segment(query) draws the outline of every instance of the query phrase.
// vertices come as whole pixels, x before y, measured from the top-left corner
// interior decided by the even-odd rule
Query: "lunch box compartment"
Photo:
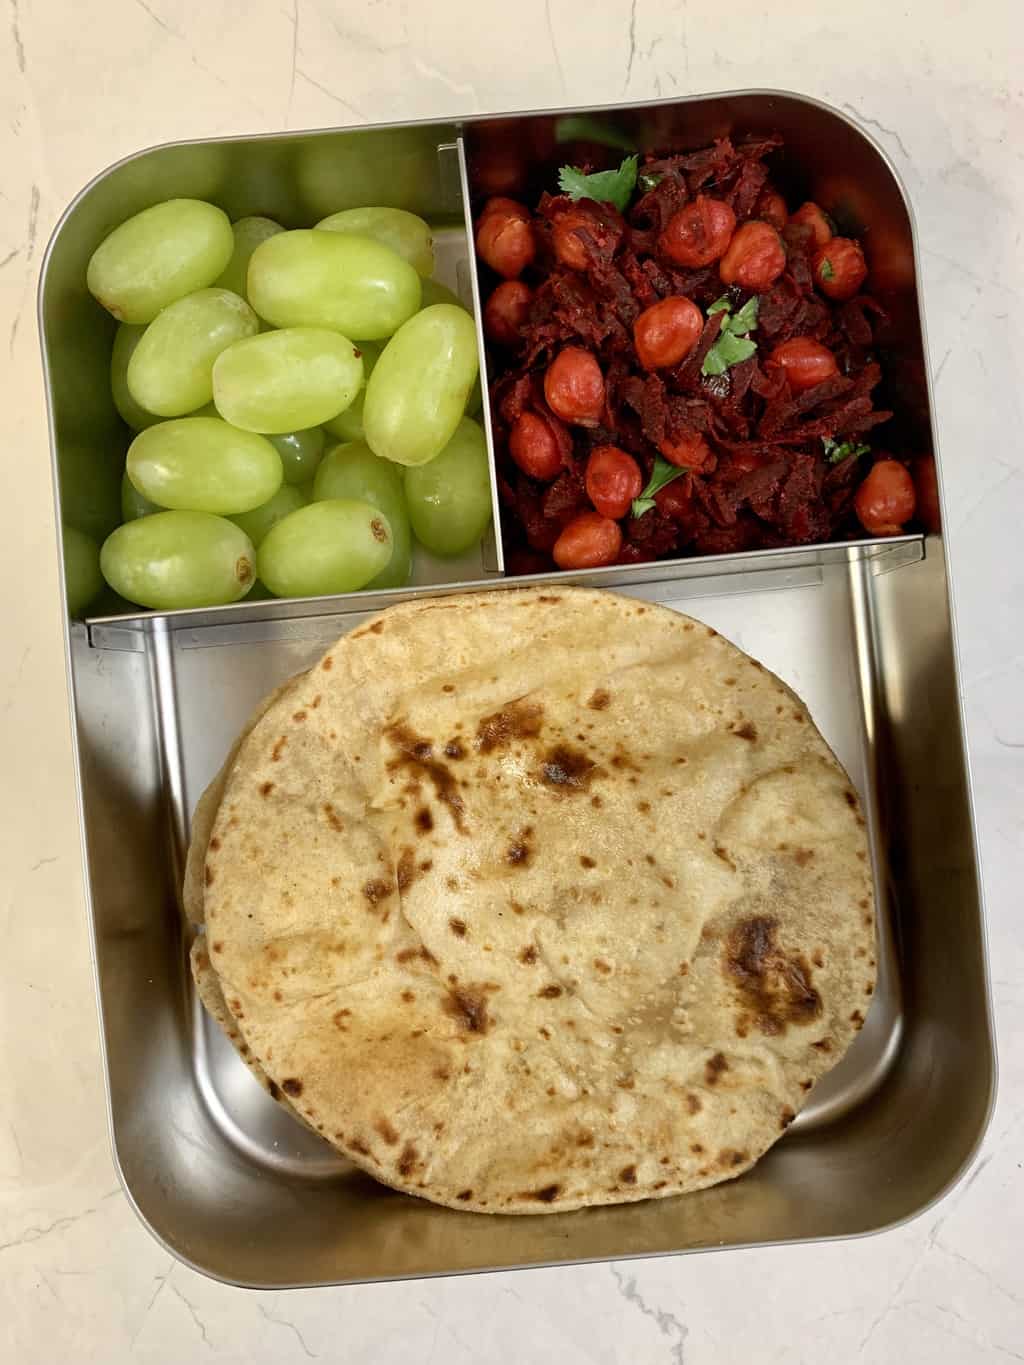
[[[130,1198],[150,1231],[193,1268],[238,1285],[281,1287],[593,1260],[864,1234],[909,1218],[947,1191],[976,1151],[990,1111],[994,1074],[980,898],[943,538],[914,536],[691,559],[530,579],[505,579],[498,539],[457,563],[422,560],[409,589],[168,613],[115,610],[66,629],[80,801],[115,1160]],[[384,1189],[294,1122],[262,1092],[194,996],[179,892],[193,806],[257,700],[382,606],[424,595],[550,580],[606,586],[693,613],[775,671],[801,695],[860,791],[869,828],[880,919],[879,980],[865,1030],[783,1139],[743,1178],[686,1196],[534,1218],[458,1213]],[[59,510],[102,524],[129,438],[109,399],[108,356],[114,325],[84,290],[85,267],[92,249],[115,224],[147,205],[182,194],[215,200],[233,216],[264,212],[291,226],[317,221],[346,193],[423,212],[436,225],[441,276],[479,310],[479,276],[464,234],[488,156],[512,151],[529,186],[547,179],[574,144],[559,141],[562,113],[180,144],[147,151],[105,172],[70,206],[49,247],[39,294]],[[641,138],[694,147],[726,133],[781,133],[787,142],[779,173],[789,195],[821,195],[859,225],[891,319],[887,401],[906,449],[934,449],[909,210],[895,174],[877,145],[839,113],[795,95],[752,92],[581,113]]]

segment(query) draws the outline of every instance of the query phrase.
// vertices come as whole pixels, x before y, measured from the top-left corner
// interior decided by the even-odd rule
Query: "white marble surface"
[[[0,1360],[16,1365],[57,1362],[261,1362],[445,1360],[449,1365],[556,1358],[566,1365],[631,1360],[693,1365],[833,1360],[926,1365],[1024,1360],[1024,933],[1020,896],[1024,870],[1024,651],[1022,329],[1024,181],[1020,32],[1012,34],[1014,0],[932,0],[911,5],[869,0],[838,9],[819,3],[697,5],[693,0],[524,0],[505,6],[473,0],[297,0],[246,4],[239,0],[5,0],[0,17],[0,371],[4,511],[0,548],[4,617],[0,667]],[[906,178],[917,209],[958,603],[961,650],[985,878],[1001,1069],[1000,1099],[980,1161],[948,1200],[905,1228],[861,1242],[330,1291],[257,1294],[225,1288],[177,1266],[141,1228],[120,1192],[109,1155],[74,809],[34,294],[42,248],[62,207],[89,177],[121,155],[166,139],[774,85],[817,95],[857,116],[880,138]]]

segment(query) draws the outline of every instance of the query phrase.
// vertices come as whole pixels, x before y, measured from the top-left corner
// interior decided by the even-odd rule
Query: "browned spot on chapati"
[[[293,721],[300,723],[305,721],[307,717],[307,712],[301,709],[292,714]]]
[[[463,744],[457,738],[453,738],[446,743],[443,751],[446,757],[456,761],[460,760],[465,757],[465,750]]]
[[[459,1192],[456,1196],[457,1199],[461,1201],[467,1201],[473,1198],[473,1192],[470,1187]]]
[[[544,784],[560,793],[573,794],[587,790],[593,777],[600,775],[601,770],[585,753],[568,745],[560,744],[554,746],[546,755],[541,766],[540,777]]]
[[[557,1184],[551,1184],[536,1190],[522,1192],[517,1195],[518,1199],[524,1201],[538,1201],[548,1203],[554,1202],[561,1191],[561,1186]]]
[[[396,954],[396,962],[403,964],[418,958],[432,965],[437,965],[437,959],[422,943],[419,947],[403,949]]]
[[[411,1003],[415,1001],[416,997],[414,992],[407,988],[402,990],[401,995],[401,999],[406,1003]]]
[[[815,966],[819,968],[824,968],[824,958],[822,950],[820,949],[815,949],[812,955],[812,961]]]
[[[865,1022],[863,1014],[858,1010],[854,1010],[849,1017],[851,1021],[857,1029],[861,1028]]]
[[[718,1154],[717,1162],[720,1167],[728,1169],[737,1167],[747,1161],[748,1157],[746,1153],[738,1150],[726,1148],[721,1150]]]
[[[622,1169],[619,1174],[619,1180],[626,1184],[635,1184],[637,1180],[637,1170],[635,1165],[630,1165]]]
[[[813,1079],[806,1079],[799,1082],[800,1088],[804,1091],[809,1091],[813,1085]]]
[[[449,918],[449,926],[452,933],[459,937],[465,937],[467,933],[467,925],[461,918]]]
[[[827,1053],[832,1052],[832,1042],[828,1037],[812,1042],[811,1046],[815,1049],[822,1052]]]
[[[214,880],[214,874],[208,862],[204,865],[204,882],[207,887],[213,884]]]
[[[274,1081],[270,1080],[267,1087],[268,1093],[272,1099],[277,1100],[280,1098],[280,1089]]]
[[[415,880],[417,875],[416,856],[413,848],[406,846],[401,851],[396,870],[396,880],[400,894],[405,893]]]
[[[609,975],[612,971],[612,967],[606,962],[598,957],[593,960],[593,965],[596,970],[603,975]]]
[[[328,823],[335,832],[341,833],[344,829],[344,825],[331,802],[324,802],[322,809]]]
[[[728,1061],[722,1052],[718,1052],[706,1061],[704,1071],[706,1083],[710,1086],[716,1085],[723,1073],[729,1069]]]
[[[397,1144],[399,1140],[399,1135],[385,1117],[379,1117],[374,1124],[374,1128],[387,1144],[392,1146]]]
[[[393,885],[389,882],[381,879],[376,879],[367,882],[362,889],[362,894],[369,903],[375,907],[384,899],[391,895],[394,889]]]
[[[702,1155],[705,1149],[702,1144],[698,1142],[690,1143],[690,1151],[695,1155]]]
[[[721,845],[717,843],[713,845],[713,850],[716,856],[724,862],[735,872],[736,866],[726,849]]]
[[[530,842],[534,832],[533,826],[525,826],[520,830],[518,835],[510,844],[506,852],[505,861],[512,866],[525,866],[530,863],[533,851]]]
[[[790,1024],[805,1025],[822,1014],[821,998],[812,984],[810,966],[802,955],[788,955],[778,945],[775,938],[777,923],[773,918],[758,916],[742,922],[731,931],[725,943],[723,955],[723,973],[735,985],[742,1001],[762,1033],[769,1036],[783,1034]]]
[[[780,1129],[785,1130],[794,1120],[796,1116],[794,1111],[790,1106],[785,1106],[782,1110],[780,1116]]]
[[[284,748],[286,747],[288,740],[288,736],[280,736],[273,746],[271,757],[272,761],[279,761]]]
[[[433,816],[429,808],[424,806],[417,811],[413,821],[420,832],[425,833],[432,831],[434,824]]]
[[[272,781],[266,781],[260,784],[259,789],[261,796],[267,798],[273,790],[275,785]]]
[[[536,945],[531,944],[524,947],[518,955],[518,960],[525,965],[531,965],[537,962],[538,956]]]
[[[211,953],[221,953],[223,949],[223,941],[214,941],[211,946]]]
[[[366,1156],[371,1156],[370,1148],[360,1138],[354,1138],[350,1140],[349,1145],[354,1152]]]
[[[797,849],[794,853],[794,860],[800,866],[806,866],[814,857],[814,851],[810,849]]]
[[[580,855],[580,865],[586,869],[592,869],[597,866],[596,860],[588,855]]]
[[[556,984],[549,984],[541,989],[538,993],[538,997],[552,999],[562,996],[562,987]]]
[[[484,755],[509,746],[513,740],[536,738],[542,726],[543,708],[539,703],[512,702],[500,710],[482,718],[477,726],[475,742],[477,749]]]
[[[303,1085],[302,1081],[296,1078],[285,1078],[282,1082],[282,1088],[286,1094],[295,1099],[303,1093]]]
[[[404,723],[396,722],[386,728],[384,733],[398,752],[398,756],[388,764],[389,771],[404,767],[417,776],[426,777],[433,785],[438,798],[449,810],[456,827],[460,833],[467,833],[464,818],[464,802],[458,792],[456,781],[447,766],[434,757],[432,743],[428,740],[418,736]]]
[[[322,662],[321,666],[324,671],[330,671],[333,666],[333,659],[329,654]]]
[[[217,836],[212,836],[209,843],[209,848],[214,851],[218,851],[221,847],[221,839]]]
[[[738,737],[752,742],[757,739],[757,731],[755,726],[751,721],[746,721],[732,732]]]
[[[597,711],[601,711],[605,709],[609,706],[611,699],[610,693],[605,688],[597,688],[586,703],[589,709]]]
[[[487,1032],[491,1022],[487,1009],[487,1005],[484,991],[478,987],[462,986],[453,986],[449,990],[443,1002],[443,1008],[462,1028],[469,1032],[482,1034]]]

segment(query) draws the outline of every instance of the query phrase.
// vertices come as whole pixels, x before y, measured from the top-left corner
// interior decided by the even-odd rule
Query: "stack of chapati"
[[[851,783],[791,690],[707,626],[669,610],[595,590],[499,590],[392,607],[343,638],[310,670],[279,689],[252,720],[195,814],[185,905],[206,931],[196,938],[192,964],[203,1001],[271,1094],[357,1164],[386,1184],[459,1209],[534,1214],[691,1191],[743,1173],[780,1135],[862,1026],[875,980],[874,903],[864,824]]]

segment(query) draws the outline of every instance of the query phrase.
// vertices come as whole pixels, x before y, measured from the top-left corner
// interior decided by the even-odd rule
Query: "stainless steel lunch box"
[[[881,924],[879,987],[864,1032],[781,1142],[744,1178],[680,1198],[531,1218],[462,1214],[382,1189],[297,1125],[264,1095],[193,997],[179,902],[190,812],[255,702],[377,608],[413,596],[535,580],[505,578],[500,536],[455,564],[421,558],[410,589],[172,613],[139,612],[120,603],[66,629],[87,879],[115,1160],[138,1215],[171,1252],[198,1270],[238,1285],[281,1287],[591,1260],[855,1235],[882,1229],[918,1213],[954,1184],[979,1144],[993,1100],[994,1070],[980,896],[945,553],[942,534],[685,560],[559,576],[675,604],[719,629],[797,688],[859,787],[868,813]],[[742,92],[627,107],[175,144],[140,153],[99,175],[66,210],[48,247],[38,296],[59,516],[99,536],[113,517],[128,436],[109,399],[108,358],[114,325],[85,291],[85,265],[102,236],[134,212],[174,195],[212,199],[234,216],[268,213],[288,225],[306,224],[347,203],[393,203],[422,213],[437,225],[442,273],[480,315],[476,268],[465,238],[470,192],[543,175],[565,157],[565,114],[600,116],[644,145],[693,147],[728,133],[783,135],[780,180],[792,199],[819,198],[865,239],[874,284],[894,320],[886,374],[900,429],[915,450],[934,449],[911,210],[886,155],[846,117],[811,99],[775,92]]]

